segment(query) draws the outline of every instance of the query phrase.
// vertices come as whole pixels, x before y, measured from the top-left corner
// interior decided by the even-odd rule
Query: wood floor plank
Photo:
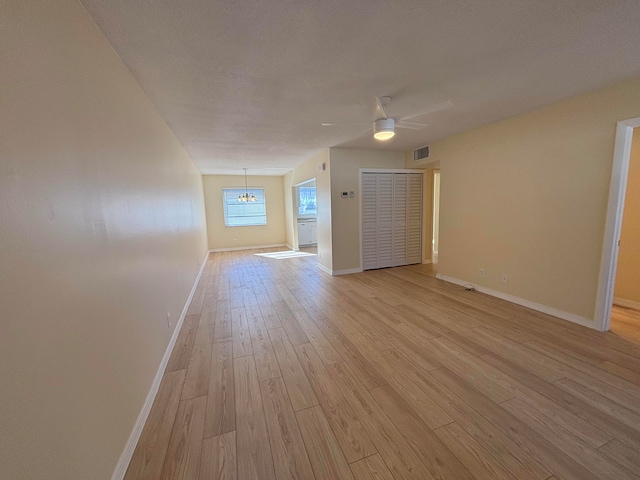
[[[282,328],[282,323],[278,314],[271,302],[268,295],[264,294],[258,297],[259,307],[262,314],[263,319],[268,329],[278,328]]]
[[[164,375],[148,417],[128,467],[124,480],[154,480],[160,477],[162,471],[165,455],[168,448],[172,430],[175,420],[185,376],[187,370],[178,370],[172,372],[168,372]]]
[[[561,407],[558,403],[535,391],[525,384],[501,372],[492,365],[487,364],[483,359],[467,355],[451,342],[444,338],[440,338],[433,341],[449,349],[450,354],[464,359],[469,368],[452,368],[451,370],[466,381],[469,381],[469,370],[481,372],[493,381],[497,385],[510,394],[508,399],[517,396],[577,436],[596,448],[610,441],[612,437],[594,426]],[[494,397],[483,388],[481,383],[470,381],[469,383],[497,403],[504,401]]]
[[[414,450],[366,389],[361,385],[346,363],[340,362],[327,367],[356,413],[383,459],[396,480],[430,480],[434,478],[430,472],[417,456]]]
[[[203,396],[180,401],[169,444],[160,480],[190,480],[198,477],[203,443],[203,433],[206,408],[206,397]]]
[[[533,350],[502,337],[498,334],[482,328],[476,328],[473,332],[473,340],[481,344],[486,348],[502,356],[507,357],[512,361],[542,378],[548,381],[555,381],[565,377],[566,375],[561,366],[554,360]]]
[[[330,364],[344,360],[341,356],[314,322],[313,320],[305,310],[297,310],[293,312],[294,316],[298,322],[316,351],[325,364]]]
[[[316,479],[335,479],[346,480],[353,479],[349,466],[321,408],[316,406],[295,413],[296,417]]]
[[[233,336],[232,331],[232,323],[231,314],[230,310],[222,309],[216,315],[215,325],[214,330],[214,342],[224,342],[232,340]]]
[[[386,380],[378,373],[372,362],[362,355],[358,349],[342,332],[340,328],[325,317],[317,316],[313,321],[331,343],[342,359],[347,362],[352,369],[356,372],[363,383],[368,389],[387,384]]]
[[[521,392],[518,396],[524,400],[533,399],[539,406],[545,397],[551,400],[577,417],[599,429],[614,438],[622,439],[630,445],[640,449],[640,432],[624,422],[608,414],[606,409],[600,409],[598,403],[593,404],[582,399],[571,392],[564,389],[555,384],[551,384],[538,377],[511,364],[504,358],[493,355],[486,355],[481,359],[497,368],[514,379],[518,379],[518,383],[514,383]],[[577,383],[578,388],[585,388]],[[586,392],[591,398],[591,393]],[[606,397],[605,401],[611,402]]]
[[[632,409],[640,403],[640,385],[623,379],[616,375],[605,372],[598,368],[594,368],[594,364],[588,363],[565,353],[566,352],[537,342],[527,342],[526,346],[536,350],[570,367],[566,372],[566,376],[606,396],[616,396],[613,398],[627,398],[626,405]]]
[[[497,459],[518,479],[544,480],[551,474],[546,468],[510,439],[495,425],[461,398],[436,381],[426,373],[419,372],[409,364],[405,364],[405,370],[410,373],[413,380],[424,392],[439,402],[442,408],[480,444]],[[401,364],[399,368],[404,368]]]
[[[251,336],[245,309],[243,308],[232,308],[231,312],[232,324],[233,352],[234,358],[253,355]]]
[[[606,361],[599,364],[598,368],[614,375],[629,382],[640,386],[640,373],[627,369],[609,361]]]
[[[430,428],[434,429],[453,422],[453,419],[438,404],[438,403],[417,386],[417,384],[405,373],[401,359],[402,354],[396,350],[390,350],[385,352],[381,352],[376,358],[376,364],[380,369],[381,372],[397,392],[402,392],[404,399],[412,408],[415,412]]]
[[[473,475],[478,480],[517,480],[512,474],[478,443],[461,427],[457,423],[452,423],[435,430],[435,433],[460,460]]]
[[[350,466],[355,480],[395,480],[379,453],[365,458],[351,464]]]
[[[221,435],[207,438],[203,441],[203,445],[200,470],[199,476],[199,480],[237,480],[236,442],[235,431],[231,431]]]
[[[430,472],[434,479],[443,480],[454,478],[461,480],[473,480],[473,476],[470,472],[446,446],[430,428],[422,421],[402,398],[389,385],[370,390],[370,394],[397,428],[407,441],[418,457]]]
[[[208,389],[211,360],[211,355],[213,343],[213,325],[204,325],[197,328],[192,354],[189,363],[182,393],[182,400],[207,395]]]
[[[204,435],[205,437],[218,436],[235,430],[235,402],[234,373],[232,349],[232,342],[213,343],[210,374]]]
[[[428,344],[433,346],[431,353],[440,363],[463,378],[477,389],[497,403],[513,398],[514,394],[511,390],[504,387],[498,382],[494,381],[492,377],[482,370],[482,364],[477,357],[466,354],[463,349],[458,347],[452,342],[445,337],[430,340]]]
[[[274,350],[287,390],[294,411],[296,411],[318,405],[318,401],[306,375],[284,329],[280,328],[271,330],[270,329],[269,334]]]
[[[281,323],[289,338],[290,342],[294,345],[296,345],[309,342],[309,340],[290,309],[284,301],[279,302],[274,302],[274,307],[278,314]]]
[[[192,351],[199,320],[199,314],[195,315],[187,315],[184,320],[173,349],[165,371],[171,371],[183,369],[187,369]]]
[[[483,395],[469,387],[465,382],[448,370],[444,368],[427,373],[433,378],[462,399],[495,425],[513,442],[542,464],[549,467],[553,473],[569,480],[596,480],[596,476],[587,469],[570,457],[548,443],[546,439],[528,427],[518,419]]]
[[[245,356],[233,359],[234,367],[237,456],[238,470],[238,480],[272,480],[276,479],[263,408],[262,399],[253,356]]]
[[[559,387],[579,398],[610,416],[619,420],[625,424],[630,426],[636,430],[640,431],[640,414],[630,410],[617,402],[594,391],[570,379],[565,378],[554,383]]]
[[[502,407],[518,418],[531,428],[544,436],[547,441],[582,465],[603,480],[638,480],[638,477],[618,466],[615,462],[609,461],[606,456],[560,427],[555,422],[529,406],[520,399],[516,398],[503,403]]]
[[[281,376],[281,374],[267,329],[261,317],[254,317],[249,320],[249,327],[253,352],[256,363],[258,377],[260,381]]]
[[[308,479],[313,480],[314,476],[303,442],[298,426],[295,415],[290,403],[285,385],[282,378],[273,378],[260,383],[261,391],[270,441],[275,470],[278,480]]]
[[[204,303],[205,295],[207,284],[206,277],[203,272],[197,286],[188,308],[187,315],[193,315],[200,314]]]
[[[213,325],[216,320],[217,312],[215,303],[215,299],[212,297],[208,298],[206,296],[201,312],[199,322],[199,326],[208,325]]]
[[[631,472],[640,472],[640,452],[632,448],[615,439],[609,443],[601,447],[599,450],[611,459]]]
[[[323,411],[348,462],[351,463],[372,454],[376,453],[376,449],[350,406],[346,401],[343,394],[334,381],[311,344],[302,344],[294,347],[295,351]]]

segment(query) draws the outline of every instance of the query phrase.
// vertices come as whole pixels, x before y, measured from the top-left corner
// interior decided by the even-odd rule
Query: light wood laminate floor
[[[317,269],[315,256],[277,260],[245,251],[211,254],[181,330],[156,399],[126,475],[127,480],[175,479],[428,480],[432,479],[521,480],[640,480],[640,315],[630,310],[615,308],[612,332],[604,334],[437,280],[427,264],[332,277]]]

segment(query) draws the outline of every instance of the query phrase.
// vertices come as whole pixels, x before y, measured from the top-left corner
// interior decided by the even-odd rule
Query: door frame
[[[640,117],[617,122],[607,212],[596,303],[595,316],[595,328],[600,331],[608,331],[610,327],[610,320],[612,308],[620,238],[630,159],[632,141],[634,128],[640,127]]]
[[[298,193],[298,188],[312,182],[313,182],[317,190],[317,177],[313,177],[306,180],[296,184],[292,186],[292,190],[293,222],[294,226],[292,226],[294,234],[293,237],[293,251],[299,251],[300,246],[298,236]],[[317,197],[316,195],[316,212],[317,210]],[[316,221],[317,219],[317,213],[316,215]]]
[[[363,223],[362,225],[363,217],[362,211],[363,205],[363,201],[362,182],[364,173],[403,173],[422,174],[422,187],[423,199],[425,192],[425,182],[424,177],[425,171],[422,169],[393,169],[371,168],[360,168],[358,176],[358,185],[359,193],[358,197],[359,203],[359,241],[360,259],[359,272],[364,272],[363,267],[364,263],[363,258]],[[424,235],[425,214],[424,201],[422,207],[422,235]],[[424,261],[424,251],[423,251],[421,252],[422,262]],[[424,250],[423,240],[421,238],[421,248]]]

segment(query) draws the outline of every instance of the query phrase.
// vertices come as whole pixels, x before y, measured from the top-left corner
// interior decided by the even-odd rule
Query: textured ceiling
[[[282,174],[321,149],[334,146],[403,150],[417,148],[435,140],[480,125],[506,118],[640,73],[640,2],[636,0],[462,0],[458,1],[410,0],[183,0],[81,0],[185,148],[202,173],[237,173],[247,166],[251,173]],[[421,130],[397,129],[396,138],[382,144],[363,133],[369,125],[321,127],[321,122],[369,122],[375,119],[375,96],[393,96],[388,112],[393,118],[416,114],[443,100],[451,99],[454,107],[411,119],[430,126]]]

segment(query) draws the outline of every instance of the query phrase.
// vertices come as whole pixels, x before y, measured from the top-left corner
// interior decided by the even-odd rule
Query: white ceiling
[[[321,149],[334,146],[408,150],[474,127],[508,117],[626,78],[640,75],[640,2],[636,0],[243,0],[81,0],[185,148],[202,173],[239,173],[247,166],[250,174],[282,174]],[[321,122],[367,122],[375,120],[375,96],[393,96],[388,112],[393,117],[415,114],[442,100],[452,99],[454,107],[411,120],[430,124],[423,130],[398,130],[395,139],[382,143],[361,135],[368,125],[321,127]]]

